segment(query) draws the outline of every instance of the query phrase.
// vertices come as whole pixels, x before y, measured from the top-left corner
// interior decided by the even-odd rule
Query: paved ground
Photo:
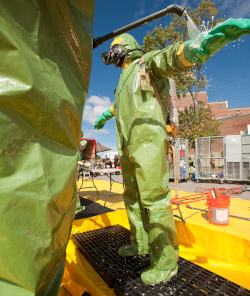
[[[200,190],[200,189],[221,188],[230,189],[236,187],[242,186],[242,184],[230,183],[225,183],[221,184],[218,182],[201,182],[197,183],[196,181],[188,181],[186,182],[182,182],[178,183],[178,190],[183,191],[189,192],[193,193],[198,192],[197,189]],[[241,198],[246,200],[250,200],[250,191],[245,191],[247,192],[242,192],[240,195],[234,196],[231,195],[231,197],[236,197]],[[122,175],[113,175],[112,178],[115,182],[121,183],[123,182]],[[108,176],[102,175],[104,176],[99,176],[95,177],[95,179],[104,180],[110,181],[109,180]],[[169,188],[174,191],[174,182],[170,180],[169,184]]]

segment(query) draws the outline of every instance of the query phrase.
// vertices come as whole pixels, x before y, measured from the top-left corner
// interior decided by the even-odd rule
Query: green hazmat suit
[[[168,151],[168,141],[165,121],[161,107],[154,95],[148,82],[146,92],[141,89],[139,60],[143,54],[141,51],[133,51],[126,55],[125,67],[123,68],[115,94],[114,106],[116,122],[118,149],[125,188],[123,196],[129,218],[131,233],[131,244],[132,254],[150,254],[150,267],[162,271],[176,270],[179,252],[175,224],[170,199],[170,191],[168,187],[169,170],[166,158]],[[181,43],[177,43],[162,50],[145,54],[145,63],[156,85],[166,114],[167,114],[169,94],[169,82],[166,78],[171,75],[190,69],[181,63],[177,55]],[[140,48],[135,39],[129,34],[122,34],[114,39],[113,44],[117,42],[122,46],[125,52],[131,49]],[[126,254],[126,248],[120,252]],[[128,254],[131,248],[128,247]]]
[[[9,1],[3,0],[0,4],[1,15],[0,20],[0,83],[0,120],[1,124],[0,135],[1,139],[0,152],[0,257],[0,295],[25,296],[57,296],[64,270],[66,247],[69,239],[77,201],[76,171],[79,152],[83,106],[87,96],[92,60],[92,34],[94,11],[94,0],[32,0],[28,1],[20,0]]]
[[[141,51],[134,51],[126,54],[119,82],[115,94],[114,113],[110,110],[105,111],[105,115],[100,116],[95,123],[94,128],[99,129],[103,127],[106,120],[110,119],[115,113],[118,144],[118,148],[125,189],[123,196],[129,218],[131,231],[131,246],[123,246],[119,251],[120,256],[130,256],[149,253],[150,259],[150,268],[142,273],[141,278],[146,284],[154,284],[168,279],[177,272],[178,248],[176,231],[170,201],[170,191],[168,187],[169,171],[166,159],[168,151],[168,142],[165,121],[160,104],[154,95],[148,82],[145,91],[141,89],[140,72],[140,66],[139,61],[142,55]],[[198,34],[197,39],[183,43],[177,43],[162,50],[158,50],[145,54],[145,64],[157,88],[165,115],[167,114],[169,93],[169,86],[168,77],[179,72],[186,72],[195,62],[202,63],[208,60],[212,54],[219,50],[229,42],[250,33],[250,20],[244,19],[232,19],[218,25],[207,34]],[[114,39],[111,45],[120,44],[125,53],[132,49],[140,49],[139,45],[130,34],[122,34]]]

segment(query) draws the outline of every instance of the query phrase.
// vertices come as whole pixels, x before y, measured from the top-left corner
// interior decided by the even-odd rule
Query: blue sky
[[[203,74],[207,75],[208,83],[205,89],[208,94],[208,102],[228,100],[228,108],[250,107],[250,35],[246,35],[241,39],[231,43],[219,52],[214,55],[209,61],[204,64],[203,70]],[[88,96],[85,105],[82,123],[82,128],[85,138],[95,139],[99,142],[109,147],[115,152],[117,149],[115,127],[115,119],[108,121],[103,129],[99,131],[93,129],[94,122],[105,110],[111,106],[114,100],[114,91],[118,83],[121,70],[111,65],[105,66],[102,61],[100,55],[102,51],[109,51],[111,40],[105,42],[97,48],[93,50],[93,57],[91,75]],[[123,2],[111,0],[110,1],[96,0],[95,5],[94,30],[93,33],[94,38],[100,37],[139,19],[149,15],[166,7],[171,4],[179,4],[186,7],[197,8],[199,1],[182,0],[178,1],[172,0],[151,0],[135,1],[127,0]],[[250,0],[215,0],[216,8],[222,11],[225,19],[232,18],[250,18]],[[162,24],[163,27],[171,21],[172,16],[166,16],[128,32],[135,37],[139,44],[143,45],[143,39],[147,32],[151,32],[156,25]]]

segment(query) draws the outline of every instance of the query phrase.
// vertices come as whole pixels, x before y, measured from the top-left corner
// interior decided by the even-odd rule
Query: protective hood
[[[111,47],[115,44],[119,44],[123,47],[124,51],[125,52],[126,52],[133,49],[141,49],[141,48],[133,36],[127,33],[124,33],[114,38],[113,42],[111,43]],[[132,51],[126,55],[126,63],[130,60],[132,61],[139,58],[143,55],[143,52],[141,51]]]

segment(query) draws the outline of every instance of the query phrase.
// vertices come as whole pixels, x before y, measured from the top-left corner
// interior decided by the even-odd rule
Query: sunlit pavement
[[[201,182],[197,183],[196,181],[189,181],[189,180],[186,182],[183,181],[178,183],[178,190],[193,193],[197,193],[199,189],[221,188],[229,189],[237,187],[238,188],[244,184],[229,183],[227,182],[220,184],[218,179],[218,182]],[[231,195],[229,196],[234,197],[241,198],[246,200],[250,200],[250,191],[246,191],[236,196],[237,195]],[[121,183],[123,182],[122,175],[112,175],[112,179],[116,182]],[[93,179],[109,181],[109,179],[107,176],[103,175],[104,176],[98,176]],[[169,188],[172,190],[176,189],[175,188],[174,183],[173,181],[169,181]],[[249,187],[250,189],[250,184]]]

